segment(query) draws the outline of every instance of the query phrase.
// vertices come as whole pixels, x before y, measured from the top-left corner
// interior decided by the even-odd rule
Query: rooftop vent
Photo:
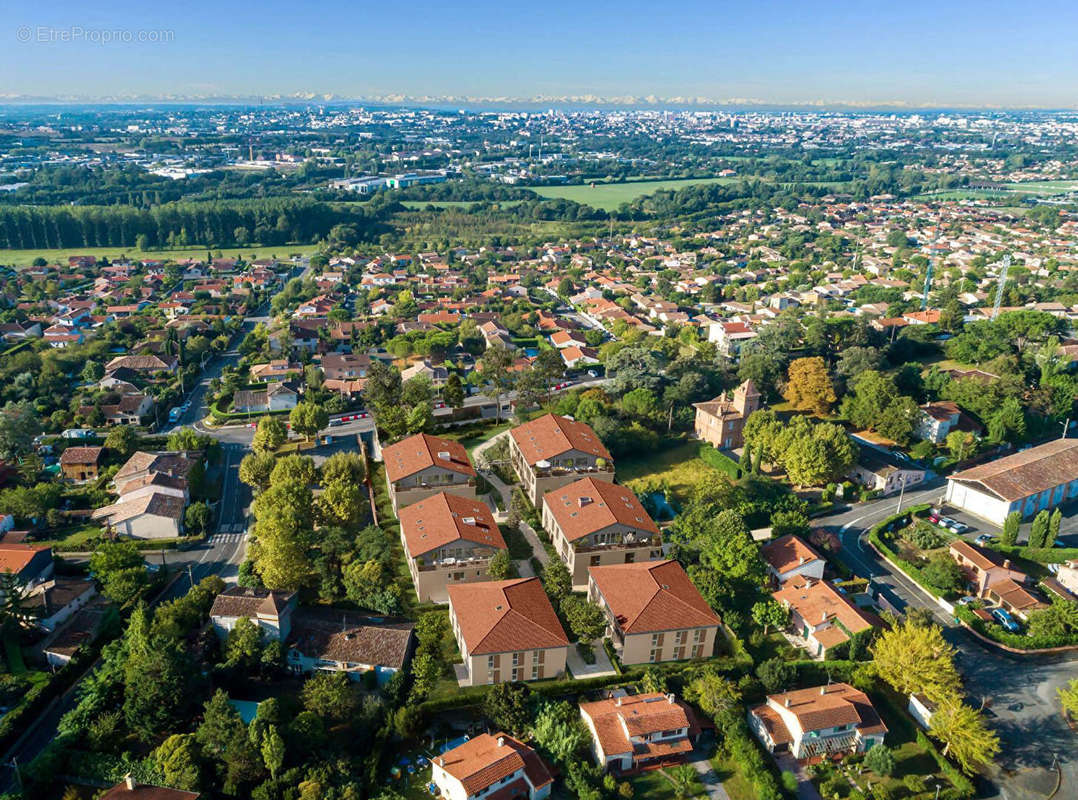
[[[437,453],[437,457],[442,460],[447,460],[445,461],[451,460],[451,454],[447,451],[440,451]]]
[[[461,518],[464,524],[474,526],[476,523],[476,518],[474,517],[469,516]]]
[[[578,499],[579,507],[583,507],[593,502],[591,498],[586,496],[582,496]]]

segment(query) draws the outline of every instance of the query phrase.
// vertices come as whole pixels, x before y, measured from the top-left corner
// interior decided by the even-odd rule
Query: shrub
[[[878,744],[870,749],[865,756],[864,763],[865,767],[882,776],[887,777],[893,774],[896,765],[894,756],[890,749],[882,744]]]

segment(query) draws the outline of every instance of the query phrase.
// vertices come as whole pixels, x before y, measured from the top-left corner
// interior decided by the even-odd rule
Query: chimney
[[[821,696],[826,695],[827,687],[826,685],[820,687],[820,692]]]
[[[506,741],[504,736],[499,736],[497,740],[498,747],[504,747],[505,745],[505,741]]]
[[[666,695],[667,702],[670,704],[674,704],[675,700],[675,695],[672,693],[670,693]]]
[[[827,619],[827,611],[825,610],[821,612],[821,622],[825,622]]]
[[[582,496],[578,499],[578,503],[580,507],[584,507],[592,502],[592,500],[590,497]]]
[[[132,774],[129,771],[124,777],[125,786],[128,791],[134,791],[136,787],[136,784]]]
[[[800,556],[799,559],[799,566],[804,564],[806,560],[805,556]]]
[[[785,698],[784,703],[784,707],[789,708],[791,704],[791,701],[788,695]]]
[[[437,761],[439,766],[445,767],[444,766],[444,757],[438,757]]]
[[[622,698],[619,694],[619,696],[615,698],[615,705],[619,708],[622,704]]]
[[[1004,569],[1010,569],[1012,564],[1011,560],[1009,559],[1004,559],[1002,565]]]

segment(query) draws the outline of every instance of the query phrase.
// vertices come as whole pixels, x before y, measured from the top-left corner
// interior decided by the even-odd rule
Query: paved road
[[[866,578],[897,608],[913,607],[927,609],[944,628],[946,638],[958,651],[957,660],[971,704],[987,704],[991,724],[1001,738],[1001,753],[991,774],[983,776],[982,796],[1016,800],[1044,797],[1054,784],[1053,758],[1058,757],[1064,783],[1057,797],[1078,797],[1078,737],[1064,724],[1055,690],[1078,675],[1078,658],[1012,656],[977,641],[910,580],[892,571],[861,538],[870,526],[897,511],[898,499],[892,496],[813,520],[813,524],[837,533],[843,546],[838,557],[858,575]],[[916,503],[937,502],[944,488],[942,480],[905,494],[903,508]]]

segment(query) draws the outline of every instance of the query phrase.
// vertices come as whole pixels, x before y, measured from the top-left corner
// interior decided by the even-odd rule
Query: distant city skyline
[[[632,0],[612,8],[555,0],[543,5],[512,6],[487,0],[459,3],[365,4],[326,0],[306,6],[270,0],[254,6],[227,0],[194,0],[181,8],[121,0],[88,6],[67,0],[46,4],[15,0],[5,8],[7,46],[0,48],[0,99],[191,99],[259,96],[462,102],[537,102],[620,105],[630,104],[820,106],[939,108],[1078,108],[1078,53],[1064,34],[1078,28],[1078,6],[1052,1],[1031,6],[964,0],[944,3],[915,0],[901,4],[763,2],[751,4],[691,1],[664,7]]]

